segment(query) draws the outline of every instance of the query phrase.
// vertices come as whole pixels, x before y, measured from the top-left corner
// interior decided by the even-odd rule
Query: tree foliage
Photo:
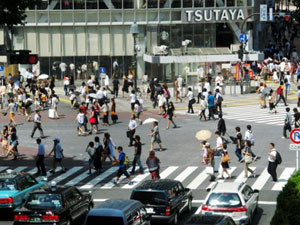
[[[41,2],[41,0],[0,0],[0,25],[8,26],[6,27],[11,30],[14,25],[23,24],[26,18],[25,10],[28,8],[33,8],[33,7]]]

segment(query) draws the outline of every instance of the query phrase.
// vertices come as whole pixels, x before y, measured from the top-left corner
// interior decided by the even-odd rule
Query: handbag
[[[225,155],[221,158],[221,162],[224,163],[225,163],[231,160],[230,156],[227,154]]]
[[[195,98],[194,97],[191,101],[191,104],[195,104],[196,102]]]
[[[214,168],[211,166],[207,166],[206,169],[205,169],[207,174],[210,175],[214,175]]]
[[[132,134],[131,130],[128,130],[126,133],[127,138],[131,138],[131,134]]]
[[[246,153],[245,158],[245,163],[249,164],[252,163],[252,156],[251,155],[247,155]]]
[[[91,124],[95,124],[96,122],[96,118],[95,117],[91,117],[89,120],[89,121]]]
[[[168,115],[166,112],[163,116],[164,120]]]

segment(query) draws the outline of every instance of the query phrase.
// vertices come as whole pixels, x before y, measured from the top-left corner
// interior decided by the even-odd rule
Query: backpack
[[[124,164],[126,168],[129,168],[130,162],[129,158],[126,154],[125,157]]]
[[[283,91],[282,92],[282,87],[280,85],[277,90],[277,94],[280,95],[282,95]]]
[[[276,154],[275,163],[277,164],[281,164],[282,162],[282,158],[279,152],[277,151],[276,150]]]

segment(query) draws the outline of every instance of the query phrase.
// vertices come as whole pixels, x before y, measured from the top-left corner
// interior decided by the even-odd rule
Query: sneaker
[[[117,185],[117,183],[115,179],[114,178],[111,182],[116,185]]]
[[[134,183],[135,182],[131,181],[127,184],[129,185],[133,185]]]
[[[256,156],[252,159],[255,161],[256,161],[258,157]]]
[[[239,162],[243,163],[245,161],[243,157]]]

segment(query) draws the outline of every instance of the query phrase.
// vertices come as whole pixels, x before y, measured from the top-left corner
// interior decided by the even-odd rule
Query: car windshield
[[[42,194],[38,193],[40,194],[31,194],[28,199],[28,200],[25,205],[26,208],[45,209],[52,209],[61,208],[62,206],[62,200],[60,195],[58,194]]]
[[[122,217],[116,217],[100,216],[88,216],[86,223],[86,225],[107,225],[111,224],[116,225],[124,225],[124,223]]]
[[[166,201],[164,193],[160,192],[147,192],[137,191],[133,193],[132,199],[137,200],[141,202],[146,205],[165,205],[166,203]]]
[[[7,190],[8,191],[13,191],[17,189],[16,186],[15,180],[14,179],[10,179],[9,178],[5,179],[0,179],[0,190],[3,191]]]
[[[207,206],[218,207],[227,207],[231,208],[238,207],[242,206],[242,204],[238,194],[234,193],[211,193],[207,201]]]

